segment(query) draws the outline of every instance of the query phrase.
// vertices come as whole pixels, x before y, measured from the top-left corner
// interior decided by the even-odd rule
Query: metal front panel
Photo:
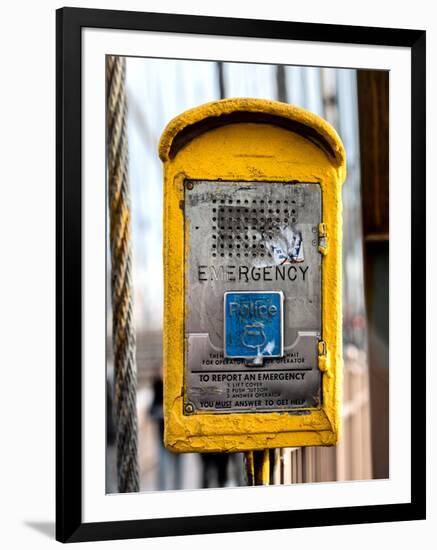
[[[186,225],[185,338],[184,409],[185,414],[202,413],[295,411],[321,407],[321,374],[318,368],[317,346],[321,332],[321,255],[318,249],[318,226],[321,221],[321,189],[317,183],[190,181],[186,183],[184,204]],[[224,296],[226,292],[283,292],[283,357],[264,357],[259,361],[226,358],[224,351]]]

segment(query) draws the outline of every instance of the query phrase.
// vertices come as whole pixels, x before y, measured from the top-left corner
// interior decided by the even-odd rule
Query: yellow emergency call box
[[[164,396],[165,446],[173,452],[230,452],[271,448],[335,444],[339,438],[342,379],[341,266],[341,189],[345,176],[345,152],[339,136],[326,121],[302,108],[268,100],[238,98],[213,102],[191,109],[170,121],[160,140],[159,153],[164,165]]]

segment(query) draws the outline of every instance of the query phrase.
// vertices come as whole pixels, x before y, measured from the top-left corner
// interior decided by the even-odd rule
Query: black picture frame
[[[57,274],[56,341],[57,380],[56,386],[56,539],[63,542],[70,542],[257,530],[261,527],[269,529],[399,521],[425,519],[426,510],[425,399],[425,206],[425,67],[426,33],[421,30],[381,28],[165,14],[69,8],[61,8],[56,15],[57,164],[56,169],[57,188],[56,263]],[[226,36],[374,45],[410,48],[412,81],[411,94],[411,124],[412,262],[416,267],[411,273],[412,321],[411,339],[415,344],[411,364],[415,373],[411,381],[411,503],[320,509],[304,510],[189,517],[84,523],[82,519],[82,377],[81,373],[82,357],[82,274],[81,103],[81,33],[83,28],[119,29]]]

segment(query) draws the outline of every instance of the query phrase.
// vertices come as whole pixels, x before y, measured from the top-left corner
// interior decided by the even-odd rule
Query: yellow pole
[[[246,472],[248,484],[249,486],[268,485],[270,484],[270,462],[269,449],[265,449],[260,451],[250,451],[246,452]]]
[[[245,466],[246,470],[247,486],[251,486],[255,485],[254,461],[254,452],[252,451],[249,451],[245,452]]]

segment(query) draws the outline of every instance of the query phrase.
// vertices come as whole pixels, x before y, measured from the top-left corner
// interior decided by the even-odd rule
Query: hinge
[[[327,227],[326,223],[320,223],[318,226],[318,230],[319,244],[318,248],[320,253],[326,255],[328,247]]]
[[[323,340],[319,340],[318,343],[318,355],[319,357],[328,355],[327,354],[327,349],[326,342]]]
[[[318,343],[318,366],[320,371],[324,373],[326,372],[327,368],[327,346],[325,341],[323,340],[319,340]]]

